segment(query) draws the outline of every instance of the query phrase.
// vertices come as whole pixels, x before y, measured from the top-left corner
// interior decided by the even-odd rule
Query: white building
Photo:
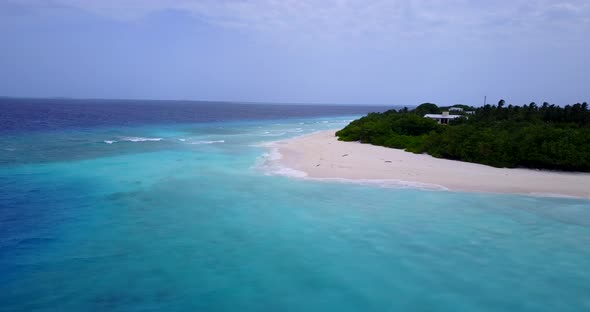
[[[450,115],[449,112],[444,112],[441,114],[427,114],[423,117],[436,120],[439,124],[448,124],[449,122],[449,120],[457,118],[462,117],[461,115]]]
[[[452,112],[462,112],[463,110],[463,108],[457,107],[453,107],[449,108],[449,111]]]

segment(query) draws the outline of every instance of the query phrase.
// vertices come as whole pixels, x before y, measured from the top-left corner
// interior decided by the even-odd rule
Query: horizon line
[[[109,101],[138,101],[165,102],[163,101],[172,102],[205,102],[222,103],[245,104],[268,104],[291,105],[315,105],[334,106],[338,105],[347,106],[389,106],[402,107],[408,105],[403,105],[380,103],[379,104],[371,103],[360,104],[356,103],[339,103],[305,102],[299,102],[253,101],[238,101],[226,100],[180,99],[153,99],[131,98],[111,98],[89,97],[76,97],[54,96],[44,96],[40,97],[30,96],[4,96],[0,95],[0,99],[15,99],[20,100],[24,99],[39,100],[64,100],[81,101],[86,100]],[[407,106],[410,107],[419,105],[420,104]]]
[[[133,101],[156,102],[198,102],[221,103],[243,104],[247,105],[254,104],[279,105],[294,105],[311,106],[315,105],[330,106],[380,106],[387,107],[387,106],[399,108],[407,107],[410,108],[420,106],[418,105],[429,103],[434,104],[440,107],[449,107],[457,105],[465,105],[473,107],[482,107],[485,105],[498,105],[495,103],[490,103],[475,105],[461,103],[447,104],[437,104],[431,101],[427,101],[416,104],[407,105],[401,104],[369,103],[360,104],[358,103],[333,103],[311,102],[287,102],[243,101],[221,100],[211,100],[179,99],[153,99],[131,98],[110,98],[88,97],[45,96],[41,97],[29,96],[6,96],[0,95],[0,99],[31,100],[61,100],[82,101],[86,100],[105,101]],[[518,106],[533,103],[540,105],[545,102],[559,106],[573,105],[579,103],[587,103],[587,101],[579,101],[575,103],[565,104],[556,104],[545,101],[541,102],[536,102],[534,101],[522,104],[512,104],[506,101],[509,105]]]

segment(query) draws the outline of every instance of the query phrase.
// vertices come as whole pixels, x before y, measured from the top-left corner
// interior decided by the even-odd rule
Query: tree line
[[[449,125],[440,125],[434,120],[422,117],[426,114],[440,113],[448,109],[429,103],[425,103],[413,109],[389,110],[382,113],[371,113],[352,122],[336,134],[341,141],[356,141],[394,148],[398,148],[415,153],[427,153],[435,157],[479,163],[499,167],[513,168],[517,167],[577,171],[590,171],[590,111],[586,102],[562,107],[546,103],[539,105],[532,103],[523,106],[507,105],[504,100],[500,100],[497,105],[486,105],[478,108],[462,105],[463,110],[472,110],[476,113],[451,120]]]

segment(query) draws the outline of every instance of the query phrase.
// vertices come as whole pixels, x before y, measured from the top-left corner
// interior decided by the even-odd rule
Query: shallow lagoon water
[[[462,193],[305,180],[269,174],[262,164],[267,151],[261,143],[345,125],[351,117],[306,118],[175,124],[171,123],[67,129],[8,134],[1,137],[0,165],[0,308],[7,311],[188,311],[250,310],[255,311],[387,311],[391,310],[432,311],[585,311],[590,309],[590,201],[574,199]]]

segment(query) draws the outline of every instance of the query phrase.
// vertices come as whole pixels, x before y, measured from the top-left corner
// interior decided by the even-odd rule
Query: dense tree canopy
[[[356,141],[395,148],[400,148],[417,153],[427,153],[437,157],[480,163],[498,167],[520,167],[554,169],[576,171],[590,171],[590,111],[586,102],[562,107],[545,103],[539,107],[534,103],[522,106],[505,105],[505,101],[501,100],[497,105],[488,105],[475,109],[475,114],[452,120],[449,125],[440,125],[435,121],[422,116],[427,113],[437,113],[443,110],[433,104],[425,103],[412,110],[390,110],[383,113],[373,113],[352,122],[346,127],[336,133],[341,141]],[[470,107],[456,105],[465,109]]]
[[[441,110],[436,104],[430,103],[423,103],[414,109],[414,113],[415,113],[422,116],[426,114],[437,114],[441,112]]]

